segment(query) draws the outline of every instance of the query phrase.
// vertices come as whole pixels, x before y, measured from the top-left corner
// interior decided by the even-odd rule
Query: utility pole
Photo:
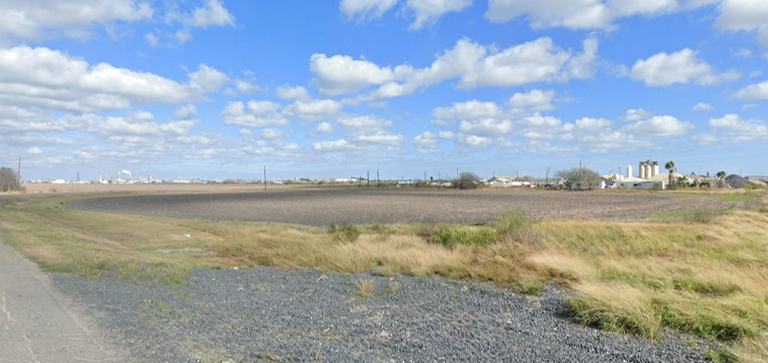
[[[371,188],[370,187],[370,171],[367,171],[367,189]]]
[[[263,174],[264,172],[264,190],[266,193],[267,189],[267,178],[266,171],[266,167],[264,164]]]
[[[380,186],[379,170],[377,168],[377,188],[381,187]]]
[[[457,178],[456,178],[458,181],[459,177],[459,169],[457,166],[457,174],[456,172]]]
[[[17,186],[20,190],[21,187],[20,180],[21,173],[20,175],[21,165],[21,157],[19,157],[19,162],[17,172]]]
[[[426,171],[424,173],[424,182],[426,183],[427,178]]]
[[[546,184],[549,184],[549,179],[551,168],[552,167],[547,167],[546,172]]]

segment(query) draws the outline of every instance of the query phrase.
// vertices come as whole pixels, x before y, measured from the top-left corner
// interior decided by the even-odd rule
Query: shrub
[[[470,172],[461,172],[459,179],[455,183],[456,188],[460,189],[465,190],[477,189],[480,185],[480,181],[479,177],[475,174]]]

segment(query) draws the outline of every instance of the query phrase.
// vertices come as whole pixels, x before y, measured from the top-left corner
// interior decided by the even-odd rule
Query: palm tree
[[[716,176],[721,179],[722,179],[726,176],[726,172],[725,171],[721,171],[716,174]]]
[[[665,170],[666,168],[669,172],[669,186],[672,187],[674,186],[673,178],[673,174],[675,170],[676,170],[674,161],[668,161],[665,165]]]

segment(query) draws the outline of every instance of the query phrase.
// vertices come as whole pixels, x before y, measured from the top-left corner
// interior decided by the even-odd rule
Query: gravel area
[[[67,203],[71,207],[89,211],[210,220],[236,220],[292,223],[313,226],[326,226],[331,223],[374,224],[389,224],[405,222],[485,223],[516,209],[523,209],[532,219],[571,219],[638,220],[657,212],[697,209],[724,209],[732,204],[707,195],[682,195],[654,193],[578,192],[487,190],[471,191],[439,190],[385,190],[329,187],[308,189],[286,188],[265,192],[136,196],[95,198]]]
[[[300,362],[321,360],[329,362],[701,362],[710,342],[669,334],[659,343],[638,338],[607,333],[578,325],[566,318],[564,296],[568,293],[555,287],[545,287],[541,297],[524,296],[489,283],[471,283],[447,280],[439,277],[417,278],[403,276],[387,277],[368,274],[348,275],[325,274],[314,270],[281,270],[265,267],[246,270],[197,270],[181,286],[149,286],[101,278],[91,279],[72,275],[52,274],[51,279],[57,288],[92,311],[108,338],[125,347],[141,362],[259,362],[263,361]],[[371,298],[355,298],[359,279],[373,279],[377,286]]]

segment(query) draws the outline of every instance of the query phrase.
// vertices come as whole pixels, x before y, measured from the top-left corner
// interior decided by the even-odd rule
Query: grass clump
[[[376,280],[369,278],[362,278],[355,282],[355,286],[357,289],[355,296],[359,298],[365,299],[370,298],[373,294],[376,288]]]

